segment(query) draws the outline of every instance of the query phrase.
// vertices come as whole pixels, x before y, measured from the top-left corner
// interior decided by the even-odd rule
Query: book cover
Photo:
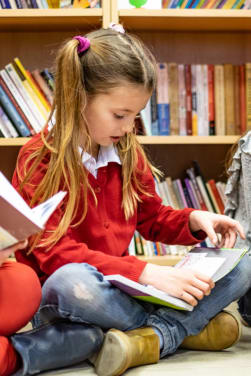
[[[30,136],[30,134],[31,134],[29,129],[18,112],[8,96],[5,92],[1,84],[0,85],[0,103],[8,116],[21,136],[26,137]]]
[[[212,248],[197,247],[199,248],[194,248],[173,267],[178,268],[191,268],[209,276],[215,282],[222,278],[232,270],[238,263],[247,251],[242,249]],[[150,285],[144,285],[129,279],[121,275],[109,275],[104,277],[104,279],[134,298],[152,303],[170,307],[176,309],[180,310],[193,311],[193,306],[180,299],[172,296]]]
[[[44,119],[37,108],[35,103],[23,84],[21,79],[14,68],[13,64],[10,63],[5,66],[5,69],[12,81],[16,87],[27,106],[30,114],[29,116],[30,118],[30,122],[35,132],[35,133],[39,133],[41,129],[44,124]]]
[[[158,63],[157,66],[157,74],[158,78],[157,89],[157,103],[158,117],[158,121],[159,135],[169,135],[170,133],[170,115],[169,104],[168,81],[168,68],[166,63]]]
[[[179,135],[187,135],[186,124],[186,96],[185,79],[184,64],[178,64],[178,86],[179,106]]]
[[[5,129],[5,133],[4,131],[5,137],[15,138],[19,136],[19,135],[15,128],[11,122],[1,106],[0,107],[0,119],[4,129]]]
[[[235,113],[234,92],[234,72],[233,65],[231,64],[224,64],[224,78],[225,100],[225,106],[226,128],[226,135],[232,135],[236,134],[235,119]]]
[[[0,220],[0,249],[6,248],[20,241],[24,240],[30,236],[42,230],[47,220],[62,200],[66,193],[61,191],[56,194],[43,203],[31,209],[3,174],[0,171],[0,213],[1,211]]]
[[[179,105],[178,84],[178,65],[175,63],[168,63],[168,80],[170,108],[170,135],[178,135],[179,133]]]
[[[25,102],[18,91],[16,87],[9,76],[5,70],[1,70],[0,73],[0,82],[7,95],[8,95],[13,104],[25,123],[29,129],[32,136],[33,134],[34,136],[35,132],[30,121],[31,119],[30,114],[31,116],[30,111]]]
[[[215,106],[215,129],[216,135],[225,135],[226,133],[226,129],[225,108],[225,98],[224,77],[224,70],[223,65],[219,64],[218,64],[214,66],[214,84]]]

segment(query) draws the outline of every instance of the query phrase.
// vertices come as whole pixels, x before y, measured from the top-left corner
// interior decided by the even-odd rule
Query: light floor
[[[243,326],[243,333],[240,342],[233,347],[223,351],[219,352],[193,351],[183,350],[179,350],[176,354],[161,360],[158,364],[139,367],[129,370],[123,375],[132,376],[153,376],[157,375],[184,376],[251,376],[251,328],[247,328]],[[69,376],[91,376],[95,375],[94,369],[87,363],[82,364],[71,368],[43,373],[44,376],[60,375]],[[235,310],[235,305],[230,308]]]

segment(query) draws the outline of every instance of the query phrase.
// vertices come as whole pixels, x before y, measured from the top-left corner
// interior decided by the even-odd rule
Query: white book
[[[187,268],[199,271],[208,276],[215,282],[222,278],[234,268],[247,251],[242,249],[236,249],[198,248],[196,247],[191,250],[181,261],[174,266],[174,268]],[[189,311],[193,311],[193,306],[184,301],[150,285],[144,285],[129,279],[119,274],[105,276],[104,278],[118,288],[135,298],[152,303],[170,307],[176,309]]]
[[[36,123],[34,124],[35,128],[33,127],[36,133],[40,132],[42,128],[45,124],[45,121],[33,99],[27,91],[18,75],[12,65],[13,64],[6,64],[5,69],[11,78],[18,90],[24,100],[32,113],[36,120]]]
[[[147,136],[151,136],[152,135],[151,126],[151,121],[152,123],[151,116],[151,99],[149,99],[145,107],[140,113],[141,118],[144,126],[145,130]]]
[[[20,107],[30,124],[35,131],[37,133],[38,133],[40,128],[36,126],[38,123],[20,93],[8,74],[6,70],[0,70],[0,75],[9,89],[15,99],[17,103]]]
[[[6,248],[18,242],[23,240],[36,233],[42,230],[50,216],[62,200],[67,193],[62,191],[59,192],[41,204],[31,209],[24,200],[7,179],[0,171],[0,245],[0,249]]]
[[[204,99],[203,108],[204,108],[203,113],[203,125],[205,136],[208,136],[209,134],[209,109],[208,82],[208,66],[207,64],[203,64],[202,66],[203,84]]]

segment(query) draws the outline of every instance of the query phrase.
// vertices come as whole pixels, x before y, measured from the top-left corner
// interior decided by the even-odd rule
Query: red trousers
[[[41,300],[41,286],[38,277],[32,269],[26,265],[9,261],[4,263],[0,267],[0,336],[8,336],[16,332],[28,323],[38,308]]]

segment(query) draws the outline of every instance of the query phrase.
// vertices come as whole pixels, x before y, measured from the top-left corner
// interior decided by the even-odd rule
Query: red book
[[[215,135],[215,112],[214,93],[214,65],[210,64],[208,66],[208,99],[209,119],[209,135]]]
[[[215,181],[214,179],[210,179],[208,182],[208,183],[210,186],[215,199],[218,205],[219,209],[222,215],[223,213],[224,215],[224,204],[218,191],[218,189],[215,183]]]
[[[34,130],[26,117],[23,112],[21,108],[10,91],[6,84],[2,78],[1,76],[0,78],[0,83],[3,89],[9,98],[12,103],[15,107],[17,111],[22,118],[25,123],[29,129],[32,136],[33,135],[35,134]]]
[[[244,134],[246,131],[246,102],[245,75],[245,67],[244,65],[240,65],[239,67],[240,73],[239,77],[240,81],[240,124],[240,130],[241,134]]]
[[[187,135],[192,135],[192,99],[191,80],[191,65],[189,64],[185,64],[185,77],[186,97],[186,123]]]

